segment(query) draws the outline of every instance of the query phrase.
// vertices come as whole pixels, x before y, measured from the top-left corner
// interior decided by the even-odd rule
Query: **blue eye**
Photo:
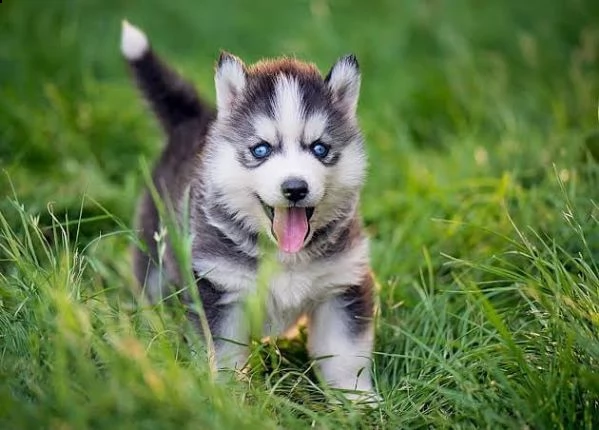
[[[324,144],[319,141],[317,141],[312,144],[310,148],[312,153],[318,158],[322,158],[326,157],[329,152],[329,146]]]
[[[272,146],[268,143],[266,142],[262,142],[250,148],[250,150],[253,156],[257,159],[262,159],[267,157],[271,154],[272,150]]]

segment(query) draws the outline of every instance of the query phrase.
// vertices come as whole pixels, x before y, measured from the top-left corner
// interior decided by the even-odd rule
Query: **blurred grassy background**
[[[429,0],[378,0],[363,2],[342,0],[242,1],[116,1],[7,1],[0,5],[0,163],[5,173],[0,178],[0,210],[18,243],[28,229],[21,216],[40,216],[40,226],[53,224],[48,205],[59,219],[84,219],[69,228],[73,242],[68,249],[81,249],[97,237],[129,227],[142,180],[139,160],[155,158],[162,145],[160,132],[131,83],[118,49],[121,18],[143,27],[162,56],[194,82],[206,98],[213,100],[213,65],[220,49],[228,50],[251,62],[265,56],[288,54],[313,61],[325,72],[342,53],[355,52],[364,74],[359,112],[368,143],[370,173],[363,197],[363,213],[372,237],[372,261],[380,282],[379,383],[388,394],[388,414],[372,421],[381,427],[392,422],[438,425],[456,417],[475,424],[534,425],[589,424],[576,408],[579,391],[569,402],[552,397],[536,411],[533,400],[516,390],[499,390],[498,399],[462,404],[447,394],[437,376],[444,366],[430,365],[430,389],[444,400],[419,402],[410,398],[404,377],[418,378],[425,374],[414,348],[454,346],[452,354],[479,345],[453,317],[475,318],[458,289],[484,289],[513,334],[537,319],[533,311],[503,314],[538,296],[522,298],[521,285],[536,284],[548,298],[556,294],[535,268],[534,257],[564,269],[552,278],[557,288],[575,280],[578,257],[595,274],[599,250],[597,215],[599,142],[597,111],[599,88],[599,2],[592,0],[521,1]],[[102,239],[86,250],[90,269],[81,282],[92,289],[117,289],[132,282],[126,249],[131,239],[125,233]],[[598,411],[597,373],[582,390],[590,411]],[[522,390],[538,396],[567,392],[566,385],[547,386],[538,381],[539,393],[523,382]],[[21,268],[5,253],[0,263],[8,287]],[[573,319],[574,327],[597,327],[596,311],[586,308],[583,320]],[[582,363],[596,363],[599,350],[565,364]],[[14,309],[5,306],[7,327],[14,328]],[[24,206],[25,215],[14,209],[9,197],[16,197]],[[588,294],[599,287],[586,278],[581,287]],[[473,394],[461,386],[456,390],[472,401]],[[385,421],[401,411],[406,421]],[[337,421],[320,421],[320,416],[309,418],[325,427]],[[523,252],[529,245],[540,255]],[[481,322],[494,320],[484,311]],[[486,378],[473,378],[485,388]],[[496,414],[483,414],[483,404]],[[553,375],[567,371],[556,365]],[[547,346],[558,341],[548,335]]]

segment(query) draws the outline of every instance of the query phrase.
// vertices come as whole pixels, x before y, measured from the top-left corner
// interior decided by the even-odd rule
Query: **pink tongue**
[[[288,253],[295,253],[301,250],[308,231],[308,222],[305,208],[294,207],[274,208],[273,229],[278,242],[278,245],[281,250]]]

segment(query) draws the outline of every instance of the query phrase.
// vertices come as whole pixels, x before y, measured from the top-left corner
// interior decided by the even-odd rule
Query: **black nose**
[[[295,203],[305,198],[308,193],[308,184],[304,180],[292,178],[286,180],[282,183],[281,188],[283,195],[291,202]]]

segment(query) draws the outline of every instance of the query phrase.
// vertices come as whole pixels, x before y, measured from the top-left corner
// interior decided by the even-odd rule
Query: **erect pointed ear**
[[[351,54],[340,58],[333,66],[325,78],[325,82],[328,86],[333,96],[333,102],[341,107],[347,114],[355,114],[359,97],[360,85],[360,74],[359,65],[355,55]]]
[[[222,51],[220,55],[216,69],[215,77],[215,81],[217,105],[219,112],[225,112],[229,110],[233,104],[235,100],[245,88],[247,75],[244,63],[237,57],[227,52]]]

